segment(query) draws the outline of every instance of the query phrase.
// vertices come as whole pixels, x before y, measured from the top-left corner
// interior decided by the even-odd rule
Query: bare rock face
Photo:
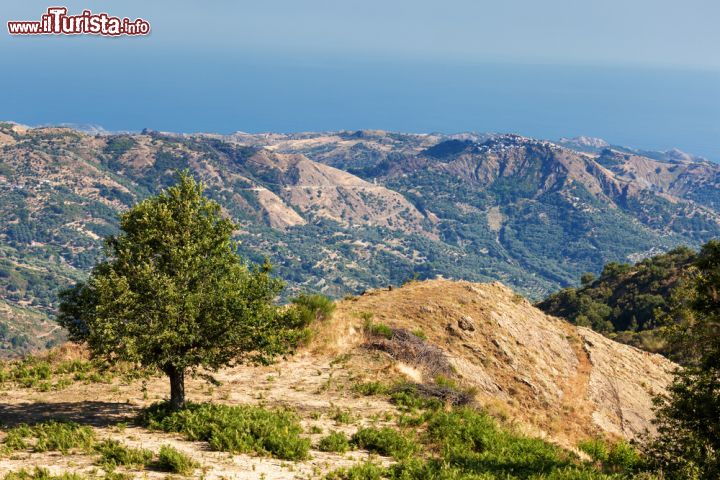
[[[469,332],[475,331],[474,321],[473,320],[471,316],[465,315],[460,318],[457,323],[459,328],[465,331],[471,331]]]
[[[253,162],[275,173],[280,179],[282,187],[279,198],[273,199],[288,210],[293,211],[291,205],[303,214],[284,222],[291,225],[304,224],[308,219],[321,217],[335,221],[343,225],[376,225],[411,233],[417,233],[435,238],[436,234],[423,228],[424,216],[404,197],[399,193],[363,180],[356,176],[324,164],[312,161],[301,155],[278,154],[266,149],[258,152],[252,158]],[[278,222],[279,226],[284,226],[282,222]],[[287,219],[288,214],[281,217]]]
[[[511,418],[520,420],[528,430],[569,445],[575,445],[579,439],[599,434],[631,439],[653,429],[652,397],[665,391],[676,365],[663,357],[612,341],[586,328],[578,328],[564,321],[544,314],[500,283],[486,284],[435,280],[423,282],[413,282],[399,289],[378,291],[340,303],[336,314],[337,330],[341,332],[353,325],[359,331],[357,312],[373,312],[374,318],[392,327],[411,331],[422,330],[428,341],[445,352],[459,381],[477,390],[479,404],[499,409]],[[341,335],[345,349],[354,347],[346,335]],[[426,375],[426,382],[433,377]]]
[[[578,334],[582,337],[592,367],[588,384],[588,398],[596,407],[592,414],[593,422],[606,431],[622,436],[632,438],[646,429],[653,431],[647,420],[652,417],[652,397],[664,391],[670,381],[673,364],[663,357],[645,352],[629,346],[617,343],[589,329],[578,328]]]

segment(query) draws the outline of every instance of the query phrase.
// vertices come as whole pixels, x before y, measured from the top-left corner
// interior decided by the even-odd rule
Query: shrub
[[[119,156],[131,149],[135,144],[135,140],[128,136],[116,136],[109,139],[105,148],[105,152],[115,156]]]
[[[158,461],[154,464],[159,470],[186,475],[192,473],[193,470],[199,466],[192,458],[171,446],[163,445],[160,449],[158,457]]]
[[[600,463],[605,463],[608,459],[608,449],[606,444],[603,440],[599,439],[590,439],[582,441],[578,445],[578,449],[584,452],[590,456],[593,460]]]
[[[613,476],[579,467],[570,466],[552,470],[549,474],[543,474],[529,475],[515,472],[511,464],[505,469],[499,469],[495,472],[476,470],[473,464],[466,466],[452,465],[435,460],[426,461],[418,460],[404,461],[389,467],[385,477],[379,478],[386,478],[408,480],[516,480],[524,479],[533,480],[628,480],[632,478],[641,480],[637,477]],[[653,477],[646,477],[646,480],[653,480]]]
[[[55,372],[61,374],[78,373],[83,372],[87,372],[96,366],[92,362],[78,359],[68,360],[60,362],[55,368]]]
[[[365,329],[369,335],[381,337],[387,339],[392,339],[393,335],[393,329],[385,324],[379,323],[375,323],[370,321],[365,324]]]
[[[331,432],[330,434],[320,440],[318,447],[319,450],[327,452],[345,453],[351,448],[347,436],[341,432]]]
[[[606,466],[615,471],[628,471],[635,470],[641,463],[640,455],[636,449],[626,442],[622,441],[612,444],[607,456]]]
[[[358,447],[381,455],[388,456],[398,459],[406,458],[419,450],[419,445],[412,439],[407,437],[397,430],[387,427],[381,428],[363,428],[357,431],[352,437],[352,443]]]
[[[23,425],[8,430],[3,443],[5,448],[10,451],[31,449],[35,452],[59,451],[66,455],[71,449],[79,449],[88,450],[93,446],[95,437],[93,429],[86,426],[81,426],[77,423],[60,421],[49,421],[31,426]]]
[[[626,442],[622,441],[609,445],[601,439],[593,439],[581,442],[578,446],[579,449],[586,453],[595,461],[601,464],[607,470],[617,472],[637,470],[641,462],[640,455],[637,450]]]
[[[134,477],[131,475],[126,473],[122,473],[113,471],[114,472],[106,472],[106,473],[103,480],[134,480]]]
[[[320,294],[302,294],[297,297],[292,299],[291,301],[298,313],[300,319],[305,326],[315,321],[324,321],[330,319],[335,309],[335,303],[329,298]]]
[[[381,395],[387,394],[389,392],[389,388],[385,385],[380,382],[372,381],[374,382],[358,383],[353,386],[353,391],[358,394],[366,396]]]
[[[30,388],[35,387],[43,383],[47,383],[52,377],[52,369],[50,364],[46,361],[31,356],[14,364],[10,364],[10,368],[2,373],[3,381],[13,381],[23,388]]]
[[[409,411],[420,409],[436,410],[443,407],[443,402],[437,398],[431,397],[421,394],[417,385],[410,383],[406,383],[394,386],[390,401],[402,410]]]
[[[77,359],[54,362],[52,352],[45,358],[29,356],[22,360],[0,364],[0,383],[12,382],[22,388],[34,388],[40,391],[60,390],[67,387],[74,381],[80,381],[90,383],[110,383],[115,376],[119,376],[127,381],[149,377],[153,372],[148,369],[139,368],[135,365],[124,362],[117,362],[112,365],[102,361]]]
[[[240,453],[255,453],[288,460],[301,460],[308,457],[310,441],[299,437],[303,430],[295,414],[287,410],[278,409],[272,410],[251,406],[233,406],[210,404],[189,404],[184,408],[173,412],[165,402],[147,408],[141,417],[141,422],[149,427],[165,431],[182,433],[190,440],[200,440],[207,441],[213,450]]]
[[[371,463],[361,464],[333,472],[326,478],[334,480],[357,479],[426,480],[521,480],[626,480],[632,478],[649,480],[657,478],[650,472],[638,472],[638,454],[625,443],[609,446],[599,441],[582,442],[581,448],[599,459],[605,458],[605,473],[596,466],[582,462],[569,452],[540,439],[528,437],[503,428],[490,416],[473,408],[463,407],[450,409],[424,410],[419,417],[426,424],[425,433],[419,437],[421,445],[401,432],[388,428],[381,429],[367,428],[359,430],[351,439],[351,443],[379,454],[393,456],[398,462],[384,468]]]
[[[513,434],[499,428],[493,419],[487,414],[468,408],[461,408],[448,412],[439,412],[429,421],[427,431],[429,438],[439,446],[447,463],[462,465],[472,463],[479,472],[498,473],[510,471],[522,478],[534,474],[546,474],[556,469],[571,465],[559,448],[541,440]]]
[[[101,456],[101,463],[107,470],[111,471],[118,466],[123,466],[140,468],[149,464],[152,460],[153,454],[150,450],[130,448],[122,444],[116,440],[106,440],[96,445],[95,449]]]
[[[331,413],[330,418],[338,424],[349,424],[354,421],[354,417],[349,410],[344,410],[338,407],[336,407]]]

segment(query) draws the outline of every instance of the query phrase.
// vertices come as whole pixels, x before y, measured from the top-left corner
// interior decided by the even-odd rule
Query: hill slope
[[[428,342],[441,348],[462,383],[476,388],[481,398],[501,402],[513,419],[521,419],[544,434],[568,442],[599,431],[632,439],[651,427],[652,396],[664,391],[675,365],[663,357],[614,342],[587,328],[577,327],[543,313],[500,283],[486,284],[433,280],[411,283],[397,289],[373,291],[340,303],[331,326],[327,348],[336,353],[352,352],[366,342],[363,321],[370,313],[374,322],[409,331],[422,331]],[[410,374],[429,382],[433,372],[420,362],[411,362]]]
[[[405,195],[425,214],[435,219],[442,241],[458,248],[463,261],[489,277],[503,280],[536,298],[553,289],[550,285],[570,285],[585,271],[599,272],[607,261],[635,261],[681,244],[695,245],[720,234],[718,213],[720,166],[708,162],[689,159],[653,159],[606,148],[596,153],[573,150],[549,142],[512,135],[438,137],[411,135],[398,147],[400,135],[382,132],[357,132],[318,136],[312,143],[307,137],[267,140],[278,150],[302,153],[315,160],[333,165],[382,184]],[[521,280],[511,271],[492,262],[495,258],[526,271]]]
[[[664,391],[674,365],[665,359],[612,341],[544,314],[500,284],[439,281],[412,282],[400,288],[376,290],[338,302],[334,318],[315,325],[314,341],[295,356],[269,367],[237,367],[223,370],[214,376],[221,382],[213,387],[196,378],[189,381],[187,391],[190,400],[286,407],[296,411],[314,447],[322,436],[335,429],[350,434],[366,426],[396,426],[398,407],[383,394],[365,395],[357,387],[374,380],[387,386],[401,381],[436,387],[437,370],[445,370],[444,384],[457,385],[452,388],[472,391],[473,401],[499,419],[508,428],[570,448],[589,437],[602,436],[631,439],[651,426],[651,395]],[[262,472],[269,478],[320,478],[321,473],[368,458],[362,449],[343,455],[313,450],[310,460],[291,463],[265,458],[209,451],[206,443],[136,427],[118,428],[116,422],[130,422],[139,409],[167,396],[167,381],[162,378],[137,379],[117,377],[96,384],[70,378],[51,392],[0,382],[4,402],[0,407],[0,422],[9,426],[61,416],[94,427],[100,438],[116,438],[130,445],[156,450],[160,444],[171,444],[203,464],[203,478],[256,478]],[[73,470],[87,473],[97,468],[91,454],[60,455],[36,452],[0,458],[0,473],[34,465],[51,465],[54,471]],[[365,322],[387,325],[393,333],[390,337],[370,333]],[[163,478],[160,472],[149,471],[149,478]],[[380,456],[379,461],[386,463],[391,460]]]

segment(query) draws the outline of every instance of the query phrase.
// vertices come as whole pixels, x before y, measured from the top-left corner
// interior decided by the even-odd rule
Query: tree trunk
[[[171,393],[170,404],[172,410],[177,410],[185,406],[185,390],[184,386],[185,370],[181,368],[177,368],[174,366],[168,366],[165,371],[170,380]]]

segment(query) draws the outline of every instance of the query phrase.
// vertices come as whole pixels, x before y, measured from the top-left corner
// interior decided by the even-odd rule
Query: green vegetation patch
[[[295,307],[302,322],[307,325],[315,321],[325,321],[331,319],[335,309],[335,303],[329,298],[321,294],[302,294],[290,300]]]
[[[105,152],[115,156],[119,156],[125,153],[135,146],[135,141],[131,136],[124,135],[118,136],[110,137],[105,148]]]
[[[681,247],[664,254],[645,259],[633,265],[611,262],[605,265],[599,278],[591,274],[584,274],[581,278],[582,287],[576,288],[567,288],[549,296],[535,306],[549,314],[562,317],[577,325],[590,327],[616,340],[659,353],[670,353],[659,335],[653,335],[653,331],[664,324],[663,318],[671,313],[676,295],[683,295],[682,290],[691,275],[689,270],[697,255],[692,249]]]
[[[365,324],[365,329],[369,335],[374,336],[381,337],[389,340],[393,338],[394,332],[392,328],[382,323],[377,323],[370,321]]]
[[[184,408],[173,412],[167,403],[155,405],[145,410],[141,417],[141,422],[148,427],[165,431],[183,433],[188,440],[200,440],[208,442],[212,450],[240,453],[254,453],[287,460],[302,460],[308,458],[310,443],[308,439],[301,438],[302,428],[295,413],[287,410],[277,409],[272,410],[253,406],[230,406],[206,403],[198,404],[189,404]]]
[[[193,471],[200,465],[187,455],[168,445],[163,445],[159,450],[158,461],[153,465],[160,470],[183,475],[187,475],[193,472]]]
[[[39,467],[35,467],[34,470],[30,471],[23,469],[16,472],[10,472],[2,476],[3,480],[85,480],[87,477],[73,473],[63,473],[59,475],[52,475],[48,469]]]
[[[501,426],[488,414],[470,407],[457,407],[450,410],[440,409],[424,409],[415,428],[402,431],[391,428],[362,428],[351,438],[351,444],[381,455],[393,457],[397,462],[386,467],[370,461],[333,471],[325,477],[330,480],[381,479],[414,480],[442,479],[449,480],[525,480],[621,480],[635,478],[653,479],[652,474],[641,471],[642,463],[636,450],[626,443],[606,444],[600,441],[587,441],[580,446],[593,457],[593,462],[584,462],[577,455],[540,439],[528,437]]]
[[[428,424],[427,433],[429,440],[438,446],[446,462],[458,466],[468,465],[478,473],[500,474],[511,471],[521,479],[534,474],[549,474],[556,470],[571,466],[571,462],[566,452],[542,440],[516,435],[499,428],[495,421],[488,414],[467,408],[463,408],[448,412],[439,412]]]
[[[352,390],[356,393],[360,395],[366,396],[383,395],[387,394],[391,390],[388,386],[380,382],[374,381],[369,382],[359,383],[353,385]]]
[[[386,456],[390,456],[396,459],[404,459],[418,452],[420,448],[418,444],[409,433],[404,433],[389,427],[381,428],[360,428],[352,437],[352,443],[359,448],[367,450],[371,452]]]
[[[95,450],[101,455],[100,463],[106,470],[112,471],[119,466],[135,468],[143,468],[151,463],[153,458],[153,452],[149,450],[132,448],[127,446],[116,440],[106,440],[96,445]]]
[[[29,450],[36,452],[59,451],[65,455],[72,450],[90,450],[95,442],[95,435],[93,429],[87,426],[82,426],[77,423],[51,420],[47,422],[39,423],[31,426],[27,425],[22,425],[7,430],[3,443],[3,449],[9,452],[16,451]]]
[[[320,451],[329,452],[344,453],[350,450],[350,443],[346,435],[341,432],[331,432],[330,434],[322,438],[318,444],[318,448]]]
[[[601,439],[591,439],[581,442],[578,446],[579,449],[586,453],[606,471],[615,471],[619,472],[636,469],[641,466],[642,460],[638,451],[628,443],[623,441],[616,442],[611,444]]]
[[[328,474],[325,478],[328,480],[379,480],[386,477],[386,469],[370,461],[362,463],[351,467],[339,469]]]
[[[130,381],[151,376],[151,369],[136,368],[138,366],[118,361],[114,365],[98,360],[77,359],[58,361],[54,361],[52,354],[44,357],[29,356],[21,360],[8,362],[0,362],[0,385],[10,384],[22,388],[32,388],[41,391],[61,390],[75,382],[92,383],[109,383],[115,378],[120,378],[124,381]]]
[[[338,424],[342,424],[344,425],[353,423],[356,419],[354,415],[349,411],[351,410],[343,409],[336,407],[330,412],[330,418]]]

